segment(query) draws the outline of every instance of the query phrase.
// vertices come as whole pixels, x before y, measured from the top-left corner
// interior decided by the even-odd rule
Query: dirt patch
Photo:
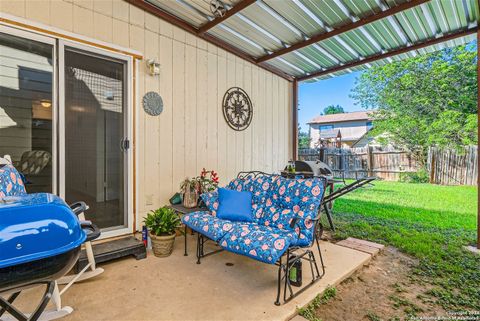
[[[420,317],[446,316],[448,314],[442,308],[430,302],[422,294],[426,289],[425,285],[415,284],[410,280],[409,275],[411,268],[418,263],[413,259],[401,253],[394,248],[388,247],[366,266],[347,279],[337,287],[336,296],[327,303],[319,307],[316,311],[317,318],[324,321],[347,321],[414,320]]]

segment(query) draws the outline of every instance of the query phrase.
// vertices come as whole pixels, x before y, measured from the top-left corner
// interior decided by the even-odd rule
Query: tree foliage
[[[310,143],[311,139],[308,133],[301,130],[300,125],[298,128],[298,148],[302,149],[305,148],[310,148]]]
[[[343,113],[345,112],[342,106],[338,105],[330,105],[326,107],[325,107],[323,111],[324,116],[325,115],[334,114]]]
[[[477,60],[476,41],[466,45],[449,48],[385,65],[370,68],[357,79],[351,95],[363,108],[377,110],[374,114],[374,128],[371,134],[376,135],[382,134],[395,144],[408,149],[418,156],[417,160],[424,161],[429,146],[435,145],[448,148],[457,148],[462,145],[474,144],[478,143],[477,130],[478,117],[477,110],[477,81],[476,66]]]

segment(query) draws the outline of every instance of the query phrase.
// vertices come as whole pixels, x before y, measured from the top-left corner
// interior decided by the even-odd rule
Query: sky
[[[310,121],[313,117],[320,115],[325,107],[329,105],[339,105],[343,107],[346,112],[364,110],[359,106],[354,105],[354,100],[349,97],[350,92],[354,85],[355,80],[362,72],[355,72],[352,73],[323,80],[313,83],[300,83],[299,88],[299,112],[298,117],[302,132],[308,132],[308,126],[306,123]]]

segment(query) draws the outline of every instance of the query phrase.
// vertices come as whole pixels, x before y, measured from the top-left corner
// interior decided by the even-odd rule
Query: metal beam
[[[198,29],[198,34],[203,34],[208,31],[208,30],[221,23],[230,17],[241,11],[252,4],[256,2],[256,0],[242,0],[237,4],[230,9],[226,11],[226,12],[223,17],[218,17],[206,23],[200,27]]]
[[[372,15],[330,31],[318,34],[306,40],[303,40],[294,44],[287,48],[283,48],[270,54],[257,58],[257,62],[261,63],[274,58],[285,54],[305,47],[313,44],[333,37],[352,30],[371,23],[391,16],[403,11],[410,9],[419,5],[431,1],[429,0],[411,0],[411,1],[403,3],[399,5],[381,12]]]
[[[297,160],[298,156],[298,80],[294,79],[292,84],[293,88],[292,93],[292,158],[294,161]]]
[[[280,77],[289,81],[293,81],[294,77],[270,65],[259,65],[254,58],[247,53],[214,36],[210,35],[206,33],[200,34],[199,29],[191,25],[185,21],[175,16],[144,0],[126,0],[127,2],[148,12],[180,28],[203,39],[208,42],[213,44],[233,54],[258,66],[263,69],[268,71]]]
[[[432,39],[425,41],[412,45],[399,48],[388,52],[383,54],[377,54],[373,55],[361,60],[357,60],[350,62],[344,64],[340,66],[336,66],[328,69],[318,71],[302,77],[297,77],[298,81],[302,81],[318,77],[335,72],[369,63],[373,62],[377,60],[384,59],[411,51],[416,50],[433,45],[455,39],[460,37],[465,36],[476,33],[480,27],[476,26],[470,29],[458,31],[441,37]]]

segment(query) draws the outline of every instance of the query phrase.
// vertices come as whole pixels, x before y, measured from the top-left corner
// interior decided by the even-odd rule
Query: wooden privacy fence
[[[368,176],[376,176],[382,179],[389,180],[399,180],[401,173],[414,172],[418,170],[417,162],[411,157],[409,152],[388,148],[368,146],[359,148],[333,148],[311,149],[299,149],[299,160],[320,160],[329,165],[335,173],[335,176],[350,178],[358,178]]]
[[[429,147],[427,165],[430,175],[430,183],[449,185],[476,185],[478,176],[478,148],[475,146],[468,146],[458,150],[446,150],[435,147]]]

